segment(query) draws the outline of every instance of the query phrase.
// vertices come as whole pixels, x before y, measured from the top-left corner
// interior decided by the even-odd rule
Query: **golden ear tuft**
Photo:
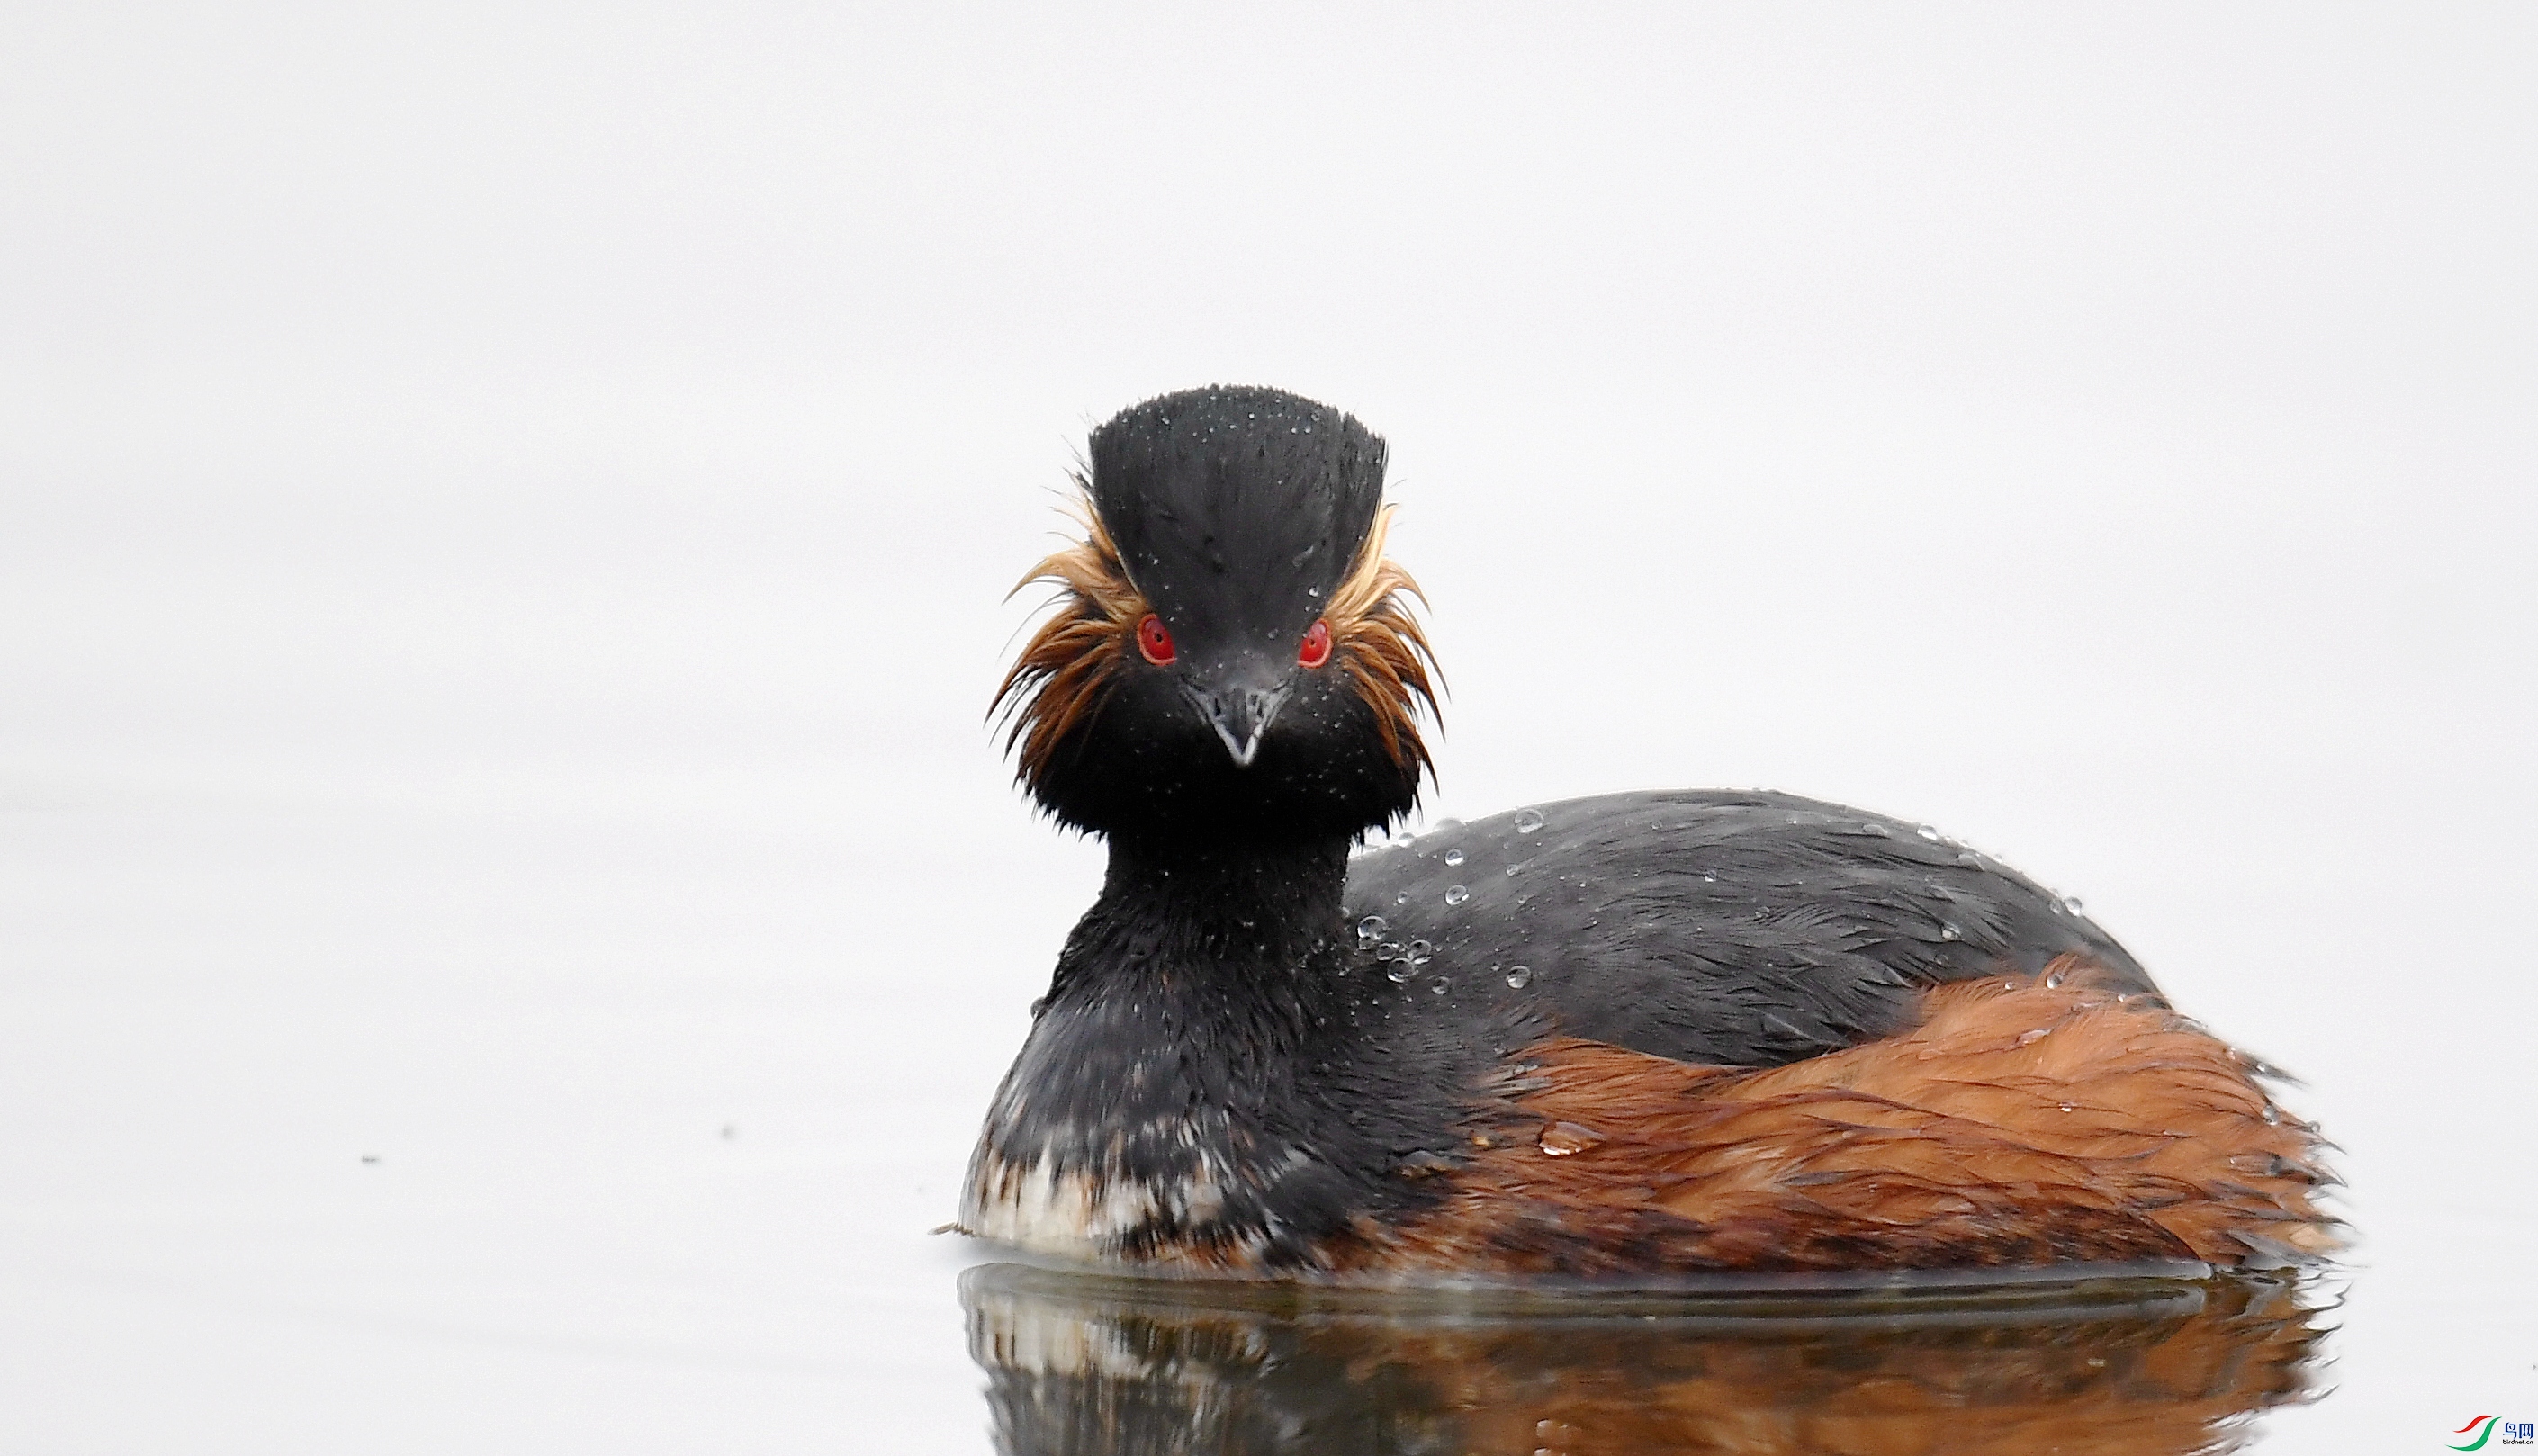
[[[1417,711],[1423,703],[1431,718],[1441,721],[1437,692],[1442,677],[1422,627],[1411,611],[1407,599],[1416,597],[1424,609],[1427,601],[1410,572],[1382,554],[1395,507],[1387,504],[1378,511],[1348,574],[1333,593],[1325,618],[1332,633],[1334,654],[1372,712],[1385,749],[1398,766],[1433,771],[1433,761],[1418,728]]]
[[[1076,503],[1086,538],[1042,560],[1015,585],[1015,592],[1041,580],[1060,587],[1053,615],[1039,627],[1013,665],[991,703],[988,715],[1008,717],[1007,750],[1020,749],[1016,777],[1035,789],[1059,746],[1082,720],[1097,710],[1122,664],[1131,632],[1149,608],[1126,575],[1117,551],[1085,494]]]

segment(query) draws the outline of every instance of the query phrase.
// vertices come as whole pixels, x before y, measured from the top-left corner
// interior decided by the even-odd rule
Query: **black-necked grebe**
[[[1429,645],[1403,598],[1417,587],[1385,555],[1384,443],[1349,415],[1277,390],[1217,386],[1163,397],[1122,412],[1091,435],[1087,539],[1035,568],[1063,594],[1002,685],[1023,785],[1058,822],[1108,840],[1106,883],[1072,935],[973,1155],[961,1221],[969,1232],[1050,1255],[1185,1272],[1279,1276],[1645,1276],[1688,1272],[2033,1266],[2067,1261],[2281,1264],[2332,1249],[2315,1131],[2269,1100],[2254,1063],[2172,1012],[2132,957],[2076,910],[2010,870],[1914,824],[1770,792],[1648,792],[1546,803],[1350,857],[1353,843],[1410,812],[1429,761],[1418,719],[1436,709]]]

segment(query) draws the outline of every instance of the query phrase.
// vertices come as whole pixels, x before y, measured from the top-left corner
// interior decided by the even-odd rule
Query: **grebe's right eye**
[[[1175,650],[1169,631],[1159,616],[1149,613],[1138,625],[1136,635],[1140,653],[1149,662],[1159,666],[1168,665],[1174,660]]]

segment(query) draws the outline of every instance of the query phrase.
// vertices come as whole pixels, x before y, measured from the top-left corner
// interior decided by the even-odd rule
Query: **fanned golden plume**
[[[1033,634],[995,695],[988,715],[1008,718],[1006,749],[1018,752],[1017,778],[1035,788],[1068,736],[1099,707],[1130,654],[1136,626],[1151,609],[1132,582],[1088,495],[1077,502],[1086,538],[1043,559],[1017,583],[1014,592],[1043,580],[1060,588],[1055,611]],[[1404,597],[1426,599],[1407,570],[1381,555],[1394,507],[1386,506],[1377,514],[1348,575],[1333,593],[1326,613],[1336,664],[1371,710],[1386,753],[1399,766],[1434,770],[1415,718],[1420,704],[1438,717],[1435,655]]]
[[[1418,705],[1424,701],[1430,717],[1442,721],[1435,678],[1441,681],[1431,645],[1404,598],[1416,597],[1424,608],[1427,601],[1411,573],[1383,554],[1395,505],[1379,509],[1349,572],[1333,594],[1325,619],[1332,632],[1335,655],[1373,713],[1387,754],[1401,766],[1434,772],[1433,761],[1415,721]]]
[[[1020,747],[1017,779],[1035,788],[1067,734],[1099,705],[1119,669],[1138,622],[1150,609],[1129,579],[1087,491],[1077,499],[1077,511],[1087,538],[1043,559],[1015,585],[1014,593],[1042,580],[1061,587],[1055,613],[1037,629],[1014,663],[992,701],[988,715],[1008,714],[1007,751]]]

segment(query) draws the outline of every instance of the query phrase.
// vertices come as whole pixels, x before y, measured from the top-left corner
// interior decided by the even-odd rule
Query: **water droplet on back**
[[[1432,958],[1435,948],[1431,942],[1421,939],[1412,941],[1407,948],[1406,957],[1407,961],[1414,966],[1424,964]]]
[[[1541,828],[1545,822],[1544,817],[1538,810],[1525,809],[1517,812],[1513,817],[1513,825],[1518,834],[1529,834]]]
[[[1532,972],[1529,967],[1519,964],[1508,968],[1505,973],[1505,982],[1510,988],[1521,989],[1530,983]]]
[[[1461,904],[1468,899],[1470,892],[1467,887],[1460,885],[1452,885],[1446,890],[1443,896],[1446,904],[1450,906]]]
[[[1407,948],[1399,941],[1386,941],[1378,945],[1375,950],[1375,956],[1378,960],[1388,961],[1404,960],[1408,956]]]
[[[1443,863],[1449,867],[1457,867],[1464,863],[1466,857],[1464,851],[1459,848],[1453,848],[1446,850],[1442,857]]]
[[[1920,838],[1937,843],[1941,838],[1941,832],[1931,826],[1923,825],[1917,827],[1916,832]]]
[[[1409,981],[1415,972],[1407,960],[1393,961],[1386,969],[1386,978],[1396,984],[1403,984]]]
[[[1369,946],[1378,941],[1388,926],[1388,922],[1380,915],[1369,915],[1358,922],[1357,933],[1362,947]]]
[[[1395,899],[1396,904],[1407,904],[1409,897],[1409,892],[1405,890],[1397,893]]]
[[[1571,1122],[1561,1121],[1549,1124],[1540,1135],[1539,1146],[1547,1156],[1565,1157],[1593,1148],[1606,1140],[1603,1135],[1590,1128]]]
[[[1433,981],[1430,987],[1432,993],[1438,995],[1444,995],[1449,988],[1450,982],[1448,978],[1439,977]]]
[[[2063,985],[2069,977],[2067,971],[2060,969],[2055,969],[2045,974],[2042,983],[2046,989],[2057,989]]]
[[[1863,823],[1861,827],[1862,832],[1878,837],[1892,837],[1892,829],[1883,824],[1873,823]]]
[[[2075,916],[2083,913],[2083,902],[2078,896],[2066,896],[2062,902],[2062,907]]]
[[[1955,942],[1962,939],[1962,932],[1959,927],[1952,924],[1942,924],[1940,931],[1940,938],[1947,942]]]

